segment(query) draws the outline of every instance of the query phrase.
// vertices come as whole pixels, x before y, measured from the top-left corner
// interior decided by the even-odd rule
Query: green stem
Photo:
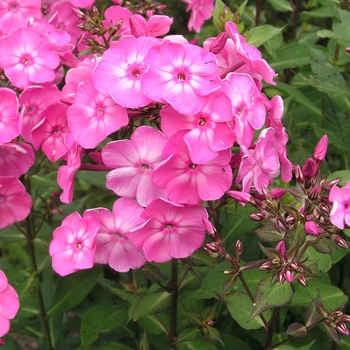
[[[171,276],[170,285],[172,296],[172,301],[170,306],[169,321],[169,331],[168,336],[170,348],[176,348],[175,342],[177,338],[177,312],[178,290],[178,260],[176,259],[172,259],[171,262]]]
[[[256,4],[256,8],[255,25],[256,27],[260,25],[261,10],[262,6],[263,0],[257,0]]]
[[[39,315],[42,321],[45,340],[49,350],[54,350],[52,343],[51,335],[49,325],[47,320],[47,316],[44,304],[43,297],[41,289],[42,278],[41,273],[38,269],[36,260],[34,242],[36,234],[32,215],[30,214],[25,221],[26,232],[25,236],[27,240],[28,248],[31,264],[32,269],[39,279],[39,286],[37,292],[38,303],[40,312]],[[30,180],[26,178],[24,182],[25,182],[25,186],[28,193],[31,194]]]

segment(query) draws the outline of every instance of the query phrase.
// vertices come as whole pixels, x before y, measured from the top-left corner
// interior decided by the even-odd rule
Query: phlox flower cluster
[[[161,6],[145,4],[145,10],[135,13],[117,3],[106,10],[100,27],[94,27],[94,16],[99,16],[95,8],[85,13],[77,7],[90,9],[94,0],[60,0],[46,1],[41,13],[39,1],[18,1],[0,0],[0,68],[8,87],[0,87],[0,229],[27,218],[33,203],[20,179],[35,162],[35,152],[41,150],[50,162],[60,162],[57,181],[62,191],[60,198],[63,203],[70,203],[74,197],[74,178],[79,169],[107,171],[106,186],[115,198],[112,210],[101,207],[88,209],[82,214],[75,212],[65,217],[60,226],[55,229],[49,249],[54,270],[63,276],[100,264],[107,264],[116,271],[122,272],[141,267],[146,261],[165,262],[175,258],[186,258],[203,244],[209,217],[205,201],[226,201],[232,197],[243,203],[250,201],[253,195],[264,196],[267,189],[280,174],[283,181],[290,181],[293,167],[287,157],[286,145],[288,137],[282,124],[283,100],[277,96],[270,100],[262,93],[262,81],[274,85],[275,73],[256,48],[246,42],[234,23],[228,22],[224,33],[215,38],[208,38],[202,47],[190,43],[181,35],[167,35],[173,19],[159,13]],[[347,202],[350,183],[344,189],[331,191],[330,200],[335,203],[330,217],[334,225],[349,224]],[[213,11],[213,1],[188,0],[188,10],[193,10],[189,26],[197,31]],[[8,25],[12,20],[14,24],[10,31]]]

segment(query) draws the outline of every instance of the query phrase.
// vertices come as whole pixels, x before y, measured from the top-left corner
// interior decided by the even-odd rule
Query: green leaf
[[[233,17],[232,13],[228,7],[220,0],[216,0],[215,2],[215,6],[213,16],[213,21],[214,25],[218,32],[224,32],[225,30],[225,23],[229,21],[233,21]]]
[[[202,250],[198,250],[185,259],[181,259],[182,262],[191,266],[209,266],[216,262],[216,259],[211,257],[205,252]]]
[[[296,322],[295,322],[288,326],[288,327],[286,331],[286,334],[298,338],[305,337],[307,333],[307,330],[305,326],[300,323]]]
[[[264,327],[264,323],[262,321],[260,317],[255,317],[249,321],[253,306],[252,302],[249,297],[247,293],[236,291],[234,292],[230,293],[223,296],[223,301],[226,305],[233,319],[243,328],[248,330],[257,329]]]
[[[321,109],[310,100],[299,90],[295,87],[281,82],[277,82],[277,88],[280,90],[293,97],[295,101],[306,107],[308,110],[314,114],[321,116],[322,114]]]
[[[286,0],[268,0],[268,1],[276,11],[283,12],[292,12],[293,10],[293,9],[290,3]]]
[[[331,181],[337,178],[340,178],[341,180],[339,184],[341,186],[345,186],[350,179],[350,170],[339,170],[341,171],[337,171],[329,175],[328,174],[327,180],[330,181]]]
[[[291,300],[293,295],[293,291],[290,284],[286,282],[282,284],[276,283],[271,286],[271,277],[267,277],[261,280],[257,288],[256,294],[254,299],[255,301],[255,305],[250,316],[250,320],[260,314],[264,311],[271,308],[285,305]]]
[[[49,317],[50,316],[62,313],[72,308],[80,303],[88,294],[92,289],[98,280],[100,268],[95,268],[87,270],[82,270],[68,276],[61,278],[57,287],[56,293],[53,298],[52,305],[47,313]]]
[[[150,350],[150,346],[148,341],[146,331],[144,331],[144,333],[141,338],[140,340],[140,344],[139,349],[142,350]]]
[[[324,18],[335,17],[337,14],[336,8],[327,6],[328,7],[320,7],[315,9],[311,11],[303,11],[301,12],[300,17],[305,20],[312,18]]]
[[[178,336],[177,341],[177,343],[181,343],[201,337],[201,334],[198,328],[194,328],[190,327],[192,328],[187,328],[181,332]]]
[[[165,281],[160,270],[156,265],[148,263],[146,263],[142,269],[144,275],[148,280],[157,282],[164,283]]]
[[[125,345],[120,343],[110,342],[105,341],[101,341],[101,342],[96,343],[92,346],[85,349],[86,350],[97,350],[95,349],[102,350],[134,350],[128,346]]]
[[[102,189],[106,189],[106,176],[107,172],[103,171],[79,171],[79,172],[76,176],[77,179],[83,180],[90,184]]]
[[[274,225],[268,224],[262,226],[255,230],[255,232],[259,238],[265,242],[270,243],[279,242],[284,239],[284,234],[280,232],[279,232],[275,229]]]
[[[272,68],[277,71],[280,71],[284,69],[291,68],[295,68],[306,65],[310,64],[311,59],[310,58],[310,54],[307,44],[293,43],[285,46],[278,50],[276,55],[276,59],[271,60],[269,63]]]
[[[147,316],[159,312],[164,311],[171,303],[171,297],[172,299],[171,293],[166,291],[162,292],[157,292],[150,294],[146,295],[136,304],[134,312],[133,320],[136,321],[141,317]]]
[[[158,316],[153,315],[148,315],[147,317],[143,317],[138,320],[138,324],[142,326],[148,333],[153,334],[167,334],[168,330],[165,325],[169,323],[167,316],[163,314],[156,315]]]
[[[247,43],[248,43],[256,47],[258,47],[265,43],[268,40],[282,32],[282,31],[285,27],[285,26],[281,28],[276,28],[270,25],[260,25],[260,26],[253,28],[249,31]]]
[[[179,343],[179,349],[184,350],[217,350],[217,348],[215,345],[208,341],[204,339],[200,338],[196,339],[194,339],[183,343]]]
[[[98,333],[103,332],[109,331],[114,329],[126,322],[127,318],[127,314],[126,310],[114,307],[110,305],[96,305],[88,310],[84,316],[81,327],[81,338],[82,346],[84,347],[88,346],[98,339]]]

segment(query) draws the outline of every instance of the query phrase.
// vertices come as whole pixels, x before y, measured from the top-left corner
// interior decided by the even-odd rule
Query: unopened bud
[[[227,269],[223,271],[223,274],[226,275],[230,275],[234,274],[234,272],[230,270]]]
[[[266,262],[261,265],[260,265],[259,269],[263,271],[268,271],[270,270],[272,266],[271,262],[267,261],[269,262]]]
[[[275,200],[277,200],[281,198],[285,195],[286,191],[282,189],[278,188],[275,188],[270,191],[270,193],[271,197]]]
[[[338,185],[341,181],[341,179],[339,178],[337,178],[331,181],[327,182],[326,186],[329,188],[331,188]]]
[[[213,224],[207,218],[203,218],[203,222],[206,230],[211,237],[215,240],[216,240],[217,236],[217,232]]]
[[[0,339],[0,346],[4,346],[5,345],[5,341],[2,339]]]
[[[307,286],[307,282],[304,276],[300,275],[298,276],[297,276],[296,280],[297,278],[297,280],[301,285],[305,287]]]
[[[346,50],[349,54],[350,52],[350,47],[346,48]]]
[[[348,245],[346,241],[341,237],[337,235],[333,237],[334,243],[340,247],[344,249],[348,249]]]
[[[316,146],[315,149],[313,157],[316,161],[323,162],[325,158],[328,146],[328,136],[326,135],[324,135],[319,141]]]
[[[319,206],[320,210],[325,213],[329,214],[331,210],[328,204],[324,203],[320,203]]]
[[[304,176],[301,168],[300,165],[296,165],[294,168],[295,176],[298,182],[303,183],[304,181]]]
[[[281,271],[278,276],[278,282],[281,284],[286,280],[284,272]]]
[[[95,6],[93,6],[92,9],[91,14],[92,12],[92,16],[97,17],[99,16],[99,12],[97,7]]]
[[[223,49],[224,48],[228,37],[228,33],[226,32],[222,32],[212,41],[209,51],[215,54],[216,55],[220,53]]]
[[[208,320],[206,324],[209,326],[213,326],[214,325],[214,321],[212,320]]]
[[[318,186],[314,186],[311,190],[309,194],[309,198],[312,200],[313,200],[317,199],[319,194],[321,190],[322,189]]]
[[[51,198],[55,198],[59,197],[59,193],[57,191],[53,191],[51,194]]]
[[[248,203],[254,203],[254,201],[252,197],[249,193],[238,191],[228,191],[227,194],[237,201],[243,206]]]
[[[344,322],[350,322],[350,316],[346,314],[344,314],[341,316],[341,320]]]
[[[71,7],[72,10],[76,16],[80,19],[84,21],[85,19],[86,21],[87,16],[77,8]]]
[[[349,331],[344,322],[340,321],[338,323],[337,321],[336,327],[339,332],[340,333],[346,336],[350,335],[349,334]]]
[[[130,22],[130,28],[131,34],[137,38],[143,35],[143,29],[141,25],[135,18],[136,17],[131,16],[129,20]]]
[[[285,274],[285,278],[287,282],[292,283],[294,279],[294,276],[292,271],[290,270],[286,270]]]
[[[159,5],[158,4],[157,9],[158,11],[162,11],[166,9],[167,7],[167,5],[163,4]]]
[[[305,162],[302,168],[302,169],[304,176],[311,177],[311,178],[316,176],[318,170],[318,166],[313,158],[308,158]]]
[[[241,253],[243,251],[243,247],[242,242],[238,239],[237,239],[235,247],[235,251],[238,253]]]
[[[313,221],[308,221],[306,222],[305,223],[304,228],[306,232],[307,233],[311,235],[316,236],[322,233],[322,228],[321,228]]]
[[[265,218],[265,214],[261,213],[252,213],[250,216],[251,219],[255,221],[263,221]]]
[[[292,262],[291,261],[290,266],[293,270],[298,270],[298,264],[294,262]]]
[[[146,11],[146,15],[149,19],[152,15],[153,17],[153,13],[154,14],[152,10],[148,10]]]
[[[344,313],[340,310],[336,310],[332,312],[332,316],[336,319],[342,316],[343,314]]]

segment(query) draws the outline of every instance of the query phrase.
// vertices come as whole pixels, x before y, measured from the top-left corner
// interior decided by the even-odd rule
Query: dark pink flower
[[[340,229],[344,229],[344,220],[346,225],[350,227],[350,181],[348,181],[346,185],[341,188],[337,187],[338,186],[333,186],[330,192],[329,199],[333,204],[333,206],[330,215],[330,219],[333,225],[334,225]]]
[[[34,151],[31,145],[25,143],[17,142],[12,143],[0,144],[0,176],[13,176],[17,178],[26,173],[33,164],[35,160],[35,156]]]
[[[187,44],[180,44],[166,40],[157,46],[151,47],[145,59],[145,65],[149,67],[148,71],[143,75],[141,86],[147,97],[155,101],[163,103],[170,103],[172,107],[180,113],[188,115],[198,113],[204,106],[206,102],[206,95],[218,88],[220,84],[217,80],[217,66],[214,54],[207,52],[198,46]]]
[[[62,277],[82,269],[88,269],[94,266],[94,256],[96,245],[96,235],[99,228],[99,224],[96,220],[89,216],[82,218],[78,212],[74,212],[63,220],[62,225],[54,230],[53,235],[53,239],[50,244],[49,248],[49,252],[52,258],[52,265],[54,270]]]
[[[18,100],[16,94],[13,90],[6,88],[0,88],[0,143],[4,143],[9,142],[14,138],[20,135],[21,125],[21,120],[20,116],[18,112]]]
[[[129,234],[129,238],[134,245],[143,248],[147,261],[164,262],[171,260],[173,258],[186,258],[203,244],[205,237],[205,226],[202,219],[209,218],[204,207],[199,205],[189,206],[183,206],[158,198],[151,202],[141,214],[141,218],[147,219],[147,223],[141,228]]]
[[[52,82],[55,78],[55,69],[59,66],[60,60],[52,45],[42,38],[40,34],[32,28],[24,27],[15,31],[10,35],[0,39],[0,67],[4,69],[6,75],[10,80],[12,84],[21,89],[25,88],[36,83]]]
[[[19,308],[19,304],[17,292],[15,290],[8,282],[7,278],[4,273],[4,272],[0,270],[0,338],[7,334],[10,328],[10,322],[9,320],[14,318]]]
[[[127,272],[130,268],[135,269],[140,267],[145,264],[146,260],[142,249],[134,246],[130,241],[128,237],[130,232],[141,225],[145,224],[145,219],[140,217],[144,209],[135,200],[128,198],[120,198],[114,203],[112,212],[104,208],[98,208],[85,211],[84,217],[89,216],[93,217],[100,225],[96,238],[97,242],[95,256],[95,263],[108,264],[110,267],[119,272]]]
[[[163,151],[163,158],[167,158],[153,171],[152,179],[157,186],[165,189],[169,197],[173,202],[183,204],[198,204],[203,201],[219,199],[230,187],[232,183],[232,170],[229,165],[231,157],[231,150],[229,149],[218,152],[218,156],[212,160],[199,165],[193,162],[189,149],[184,139],[184,137],[189,130],[184,129],[177,132],[170,137]]]
[[[32,200],[30,195],[26,191],[24,186],[19,180],[12,176],[0,176],[0,229],[8,226],[14,223],[25,219],[29,215],[32,205]]]

